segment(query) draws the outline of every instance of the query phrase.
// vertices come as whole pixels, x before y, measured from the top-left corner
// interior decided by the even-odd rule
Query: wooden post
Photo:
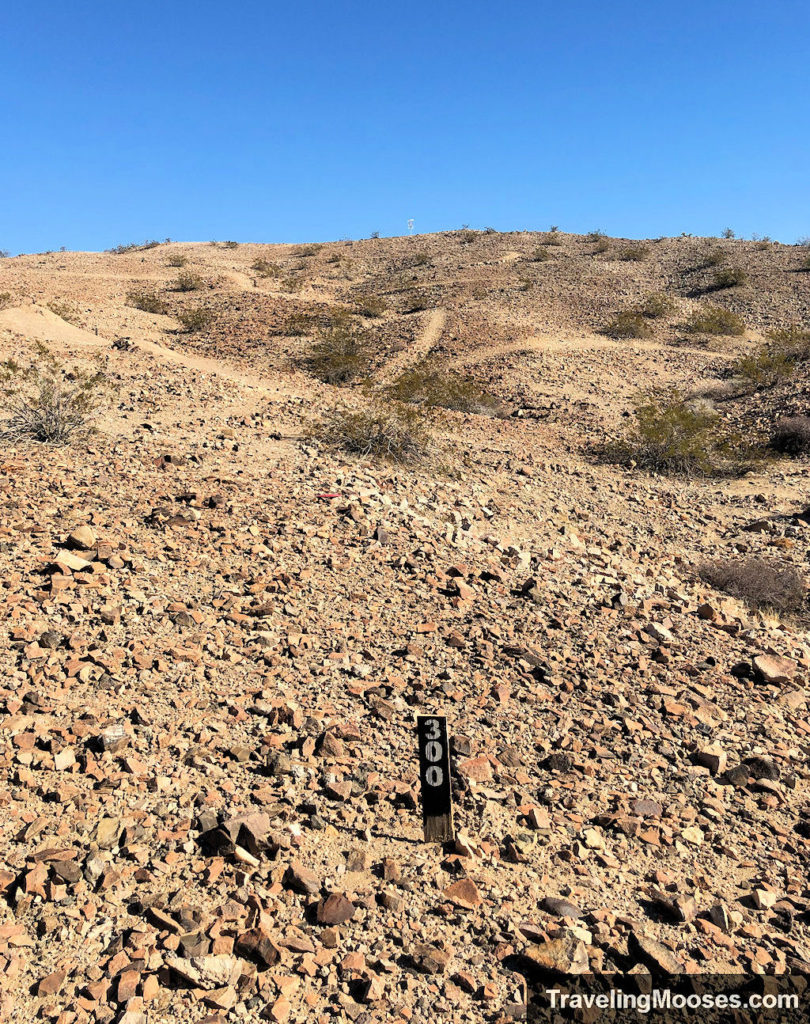
[[[449,751],[446,717],[438,715],[426,716],[418,715],[417,720],[424,834],[425,842],[442,843],[454,840]]]

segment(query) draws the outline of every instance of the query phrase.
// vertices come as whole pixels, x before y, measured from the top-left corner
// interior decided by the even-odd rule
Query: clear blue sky
[[[7,3],[0,19],[0,248],[16,252],[59,248],[96,249],[142,239],[295,241],[404,234],[410,217],[419,233],[458,227],[591,230],[635,237],[718,233],[726,226],[791,242],[810,231],[810,5],[806,0],[596,0],[344,2],[125,0]]]

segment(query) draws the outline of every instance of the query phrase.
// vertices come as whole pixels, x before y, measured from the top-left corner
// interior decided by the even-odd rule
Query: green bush
[[[126,297],[128,305],[147,313],[164,315],[168,312],[168,308],[165,302],[157,293],[144,290],[131,290]]]
[[[323,331],[304,361],[306,368],[316,377],[325,383],[336,385],[342,385],[367,374],[371,363],[370,345],[367,335],[358,329],[349,321],[342,319],[335,323],[330,329]]]
[[[37,344],[36,353],[24,365],[11,358],[0,365],[0,394],[6,418],[0,424],[0,437],[9,442],[30,441],[53,444],[64,444],[90,433],[93,420],[102,405],[109,382],[101,370],[91,373],[77,367],[67,367],[43,345]]]
[[[791,376],[795,370],[795,363],[785,352],[767,345],[764,345],[754,353],[742,357],[733,364],[732,369],[733,374],[742,382],[748,386],[747,390],[759,387],[773,387]]]
[[[176,317],[182,326],[185,333],[195,333],[206,329],[212,324],[214,317],[213,312],[203,307],[196,307],[176,313]]]
[[[678,475],[709,475],[717,472],[740,456],[739,440],[733,436],[715,411],[693,404],[677,388],[664,388],[639,395],[633,406],[634,423],[626,437],[610,449],[612,456],[618,461],[652,471]]]
[[[777,562],[756,557],[741,559],[722,558],[699,566],[699,575],[713,587],[729,594],[753,608],[771,610],[782,613],[792,613],[801,610],[805,599],[805,590],[802,577],[794,567]]]
[[[748,274],[743,268],[737,267],[729,267],[718,270],[715,274],[714,279],[714,288],[718,290],[744,285],[748,280]]]
[[[791,325],[786,328],[772,330],[768,334],[770,344],[787,355],[796,362],[802,362],[810,360],[810,330],[795,325]]]
[[[603,331],[607,336],[617,339],[627,339],[632,338],[639,339],[651,337],[652,331],[644,315],[635,309],[629,309],[617,313]]]
[[[397,401],[433,408],[438,407],[468,413],[496,416],[505,416],[504,408],[498,399],[487,392],[475,381],[427,359],[404,371],[388,390],[391,397]]]
[[[424,414],[412,406],[378,403],[366,409],[354,411],[343,408],[332,409],[312,428],[310,436],[328,446],[363,457],[405,465],[418,464],[431,455],[435,449],[434,438]]]
[[[737,336],[744,334],[745,328],[743,320],[736,314],[722,307],[707,304],[695,311],[687,321],[686,328],[690,333],[712,335]]]
[[[175,290],[181,292],[188,292],[198,290],[203,287],[203,279],[196,273],[189,271],[185,271],[177,277],[175,284]]]

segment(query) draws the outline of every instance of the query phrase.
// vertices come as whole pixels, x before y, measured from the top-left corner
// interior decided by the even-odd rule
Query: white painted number
[[[432,719],[427,721],[426,725],[428,730],[425,737],[429,740],[436,740],[440,738],[439,723],[436,719]]]
[[[429,786],[436,787],[441,786],[443,782],[443,771],[439,766],[431,765],[426,772],[425,779]]]
[[[426,744],[425,751],[426,760],[432,763],[439,762],[442,758],[443,750],[440,743],[431,740]]]

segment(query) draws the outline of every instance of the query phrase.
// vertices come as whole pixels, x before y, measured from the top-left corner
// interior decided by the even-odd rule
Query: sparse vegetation
[[[402,312],[406,314],[408,313],[419,312],[431,308],[432,304],[428,295],[424,292],[416,290],[411,290],[402,296]]]
[[[610,243],[606,237],[600,237],[596,242],[594,248],[594,254],[599,254],[607,252],[611,249]]]
[[[280,286],[282,290],[288,293],[293,293],[299,291],[303,288],[303,280],[292,275],[286,275],[280,282]]]
[[[552,226],[548,233],[544,236],[543,243],[547,246],[562,246],[562,240],[556,226]]]
[[[530,259],[534,262],[543,262],[552,258],[551,254],[546,246],[540,245],[532,252]]]
[[[413,262],[415,266],[427,266],[431,264],[431,258],[429,252],[425,250],[421,250],[414,255]]]
[[[156,240],[148,240],[141,243],[136,243],[122,244],[114,247],[108,250],[109,253],[119,255],[130,253],[135,251],[148,250],[158,246],[162,243]]]
[[[94,417],[102,405],[108,381],[101,369],[91,373],[80,368],[66,366],[44,345],[38,343],[34,354],[24,365],[11,358],[0,365],[0,393],[6,418],[0,424],[0,438],[10,442],[31,441],[52,444],[66,444],[90,432]]]
[[[624,439],[608,448],[609,455],[616,461],[651,471],[676,475],[713,475],[738,466],[743,453],[740,440],[734,436],[714,410],[691,401],[676,388],[664,388],[641,394],[633,406],[634,424]]]
[[[728,240],[735,239],[736,237],[736,233],[731,227],[727,227],[721,232],[721,237]]]
[[[707,252],[704,258],[703,266],[707,268],[715,267],[724,265],[727,261],[728,257],[727,251],[722,246],[715,246]]]
[[[176,318],[182,326],[185,333],[195,333],[206,329],[212,324],[214,317],[212,311],[203,307],[197,307],[181,311],[176,314]]]
[[[188,261],[186,257],[180,254],[172,254],[167,257],[167,265],[174,268],[180,268],[186,266]]]
[[[418,464],[431,455],[435,448],[434,438],[424,413],[410,405],[377,402],[368,408],[354,411],[344,408],[334,408],[312,427],[311,436],[325,445],[356,455],[404,465]]]
[[[806,272],[810,271],[810,255],[803,260],[803,261],[800,267],[801,270]]]
[[[184,271],[177,278],[175,284],[175,290],[181,292],[188,292],[198,290],[203,287],[203,279],[196,273],[189,271]]]
[[[634,308],[618,312],[605,328],[604,332],[607,336],[617,339],[625,339],[634,338],[639,339],[649,337],[652,333],[651,328],[643,314]]]
[[[727,593],[755,609],[772,610],[783,614],[795,613],[803,607],[805,595],[802,577],[794,567],[771,560],[755,557],[742,559],[725,558],[705,563],[699,567],[699,576],[713,587]]]
[[[698,334],[728,336],[739,336],[745,333],[745,325],[740,316],[723,307],[706,304],[694,312],[685,325],[687,330],[691,333]]]
[[[13,297],[11,292],[5,291],[0,293],[0,309],[8,307],[12,302]]]
[[[787,417],[783,417],[778,420],[775,426],[769,442],[771,448],[779,453],[794,456],[805,454],[810,454],[810,417],[801,415]]]
[[[651,250],[648,245],[641,243],[636,243],[628,246],[619,252],[619,258],[624,261],[640,262],[645,260],[649,255]]]
[[[310,351],[304,362],[309,372],[325,383],[336,385],[343,385],[367,374],[371,363],[370,349],[367,335],[356,327],[349,318],[339,317],[328,330],[321,332],[319,339]]]
[[[607,239],[607,235],[599,228],[588,233],[585,237],[585,241],[591,243],[596,243]]]
[[[315,256],[320,250],[322,246],[320,244],[316,245],[307,245],[302,247],[297,253],[298,256],[304,258],[309,258]]]
[[[638,312],[644,317],[650,319],[660,319],[670,314],[674,311],[676,305],[673,299],[665,294],[660,293],[651,293],[646,296],[636,308]]]
[[[728,267],[718,270],[715,274],[713,287],[718,290],[744,285],[748,280],[748,274],[743,268],[737,267]]]
[[[395,400],[432,408],[438,407],[468,413],[499,416],[504,415],[504,408],[499,400],[487,392],[474,380],[428,359],[406,370],[389,388],[389,393]]]
[[[260,276],[266,278],[276,278],[280,277],[282,272],[279,266],[263,257],[257,257],[252,264],[252,269]]]
[[[459,231],[459,238],[462,244],[470,244],[478,238],[478,232],[467,228],[465,228]]]
[[[748,391],[761,387],[772,387],[791,376],[795,368],[793,361],[783,351],[764,345],[754,353],[742,357],[733,364],[732,371],[735,377],[745,386],[744,390]]]
[[[127,293],[126,301],[128,305],[145,312],[153,314],[166,314],[168,310],[167,304],[156,292],[144,290],[132,290]]]
[[[238,241],[229,240],[222,243],[223,247],[227,249],[236,249],[239,245]]]
[[[47,303],[47,308],[53,313],[65,321],[74,325],[78,325],[81,323],[79,314],[75,307],[66,302],[59,300],[54,300]]]
[[[370,318],[379,318],[385,313],[388,307],[385,299],[381,296],[370,293],[365,293],[355,297],[354,302],[360,314],[365,317]]]

